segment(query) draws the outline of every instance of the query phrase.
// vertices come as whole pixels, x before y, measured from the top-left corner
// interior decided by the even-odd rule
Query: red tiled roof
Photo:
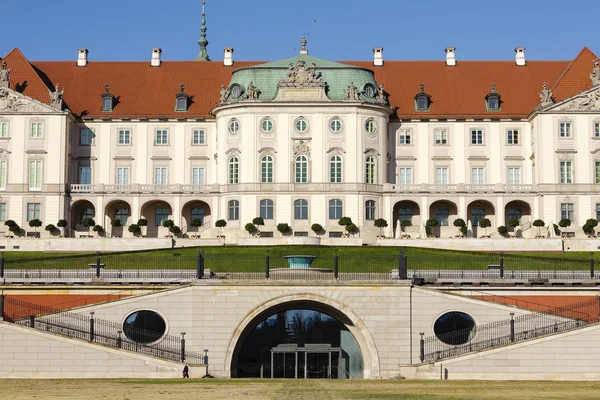
[[[371,62],[350,61],[345,63],[373,70],[378,83],[383,83],[391,105],[398,107],[397,116],[402,119],[526,118],[539,103],[539,94],[545,81],[550,85],[557,102],[591,87],[589,75],[596,57],[587,47],[572,61],[528,61],[526,66],[517,66],[514,61],[458,61],[456,66],[446,66],[444,61],[386,61],[383,67],[374,67]],[[19,50],[15,49],[5,57],[11,72],[11,86],[28,81],[22,93],[47,103],[49,99],[47,89],[57,83],[65,90],[64,103],[72,112],[85,118],[212,118],[210,111],[217,105],[221,84],[228,84],[235,69],[255,65],[261,62],[236,62],[233,67],[224,66],[221,61],[205,62],[187,61],[165,62],[159,67],[151,67],[149,62],[91,62],[85,67],[78,67],[75,61],[61,62],[28,62]],[[414,112],[414,98],[423,82],[426,91],[431,97],[430,112]],[[496,90],[501,96],[501,112],[487,112],[484,99],[491,90],[491,84],[496,84]],[[183,82],[185,92],[193,98],[188,112],[175,112],[175,96]],[[112,113],[101,112],[101,96],[107,83],[118,102]]]

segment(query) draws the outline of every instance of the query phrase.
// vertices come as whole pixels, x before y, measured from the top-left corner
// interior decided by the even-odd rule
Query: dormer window
[[[101,111],[104,112],[111,112],[113,111],[114,103],[114,97],[115,96],[110,93],[110,87],[107,83],[105,87],[106,92],[102,94],[102,107]]]
[[[187,112],[188,110],[188,102],[189,98],[187,94],[185,93],[185,89],[184,84],[180,84],[180,91],[176,96],[176,104],[175,111],[178,112]]]
[[[431,110],[429,108],[430,104],[430,95],[426,93],[425,92],[424,88],[425,88],[424,84],[420,84],[420,93],[418,93],[415,97],[415,111],[420,112],[427,112]]]
[[[487,112],[493,112],[500,111],[500,102],[501,104],[500,96],[496,91],[496,85],[492,83],[491,91],[485,98]]]

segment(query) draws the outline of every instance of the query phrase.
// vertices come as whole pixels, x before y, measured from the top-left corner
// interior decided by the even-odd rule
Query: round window
[[[375,87],[371,84],[365,84],[363,91],[364,96],[368,98],[372,98],[375,96],[376,92],[376,91]]]
[[[375,133],[377,128],[376,124],[374,120],[370,118],[366,121],[365,126],[366,131],[371,134]]]
[[[272,132],[273,130],[274,124],[272,120],[268,118],[262,121],[261,126],[263,132],[268,133]]]
[[[301,118],[296,121],[295,126],[296,131],[300,133],[305,133],[308,129],[308,123],[305,118]]]
[[[238,98],[240,97],[242,93],[242,89],[240,85],[236,84],[235,84],[231,86],[230,91],[232,97],[234,98]]]
[[[135,342],[145,344],[155,342],[165,335],[166,329],[166,322],[158,313],[148,310],[141,310],[132,313],[127,316],[123,324],[123,332],[128,339]]]
[[[330,127],[331,131],[335,133],[339,133],[341,131],[342,127],[342,123],[340,119],[339,118],[335,118],[330,121]]]
[[[462,312],[455,311],[446,313],[439,317],[434,324],[434,332],[437,338],[444,343],[450,345],[461,345],[470,341],[474,336],[476,332],[476,327],[474,319],[469,315]]]
[[[229,131],[233,134],[237,133],[239,130],[239,123],[237,120],[233,119],[229,122]]]

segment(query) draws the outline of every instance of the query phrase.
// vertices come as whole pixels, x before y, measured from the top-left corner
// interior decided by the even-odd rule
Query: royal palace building
[[[0,221],[13,220],[29,232],[28,220],[39,219],[45,225],[66,219],[71,237],[89,231],[81,222],[88,217],[104,227],[108,235],[115,234],[115,219],[125,226],[147,218],[147,237],[164,236],[162,221],[172,219],[184,236],[192,232],[205,238],[217,235],[216,220],[226,220],[225,234],[232,238],[245,236],[244,225],[257,217],[263,217],[262,236],[278,236],[276,224],[287,223],[295,236],[314,236],[312,224],[321,224],[324,238],[342,236],[341,217],[351,217],[365,242],[374,241],[379,232],[373,222],[381,217],[387,221],[386,236],[399,236],[398,220],[411,220],[415,234],[427,219],[438,221],[437,234],[444,237],[455,235],[454,219],[469,221],[474,236],[484,233],[476,228],[483,217],[492,221],[488,233],[516,219],[525,238],[538,233],[530,228],[533,220],[541,219],[548,223],[570,218],[575,235],[584,235],[580,227],[587,219],[600,217],[600,69],[596,55],[586,47],[571,61],[526,61],[525,48],[516,48],[513,61],[461,61],[451,46],[438,61],[384,60],[382,47],[373,49],[373,60],[335,62],[310,56],[303,38],[300,53],[287,59],[266,63],[234,61],[233,48],[225,48],[223,60],[209,62],[203,23],[200,55],[195,61],[162,62],[160,48],[152,49],[150,60],[139,62],[105,62],[88,60],[88,49],[79,49],[78,58],[66,61],[30,61],[16,48],[0,60]],[[202,227],[191,227],[193,219],[201,219]]]

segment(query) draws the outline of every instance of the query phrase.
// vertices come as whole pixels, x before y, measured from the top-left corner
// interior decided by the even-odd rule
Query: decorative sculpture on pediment
[[[7,70],[7,65],[5,61],[3,61],[2,66],[0,70],[0,87],[9,87],[10,71],[12,70],[8,69]]]
[[[574,99],[567,102],[557,107],[555,111],[600,111],[600,89],[594,90]]]
[[[376,100],[378,103],[387,104],[387,96],[384,90],[384,85],[382,84],[380,84],[377,92],[376,99]]]
[[[552,97],[552,93],[553,92],[548,89],[547,82],[544,82],[542,91],[539,93],[541,106],[544,107],[555,103]]]
[[[324,87],[326,84],[322,76],[318,75],[316,71],[317,66],[313,63],[311,66],[307,66],[305,60],[299,59],[295,66],[290,62],[286,75],[286,79],[281,79],[279,82],[278,87]]]
[[[220,93],[219,105],[226,103],[230,95],[230,92],[222,83]]]
[[[294,157],[298,156],[299,155],[303,155],[310,156],[310,148],[307,142],[303,140],[299,140],[294,142],[293,149]]]
[[[600,71],[599,60],[597,59],[595,60],[594,61],[594,70],[593,68],[591,75],[590,73],[590,78],[592,82],[592,86],[595,86],[600,85]]]
[[[251,100],[258,100],[259,92],[258,88],[254,86],[252,80],[247,87],[247,88],[242,98],[244,99]]]
[[[0,112],[13,112],[17,113],[24,112],[41,112],[45,111],[44,107],[35,103],[32,99],[25,98],[24,96],[16,94],[9,90],[5,88],[0,88]]]
[[[51,106],[58,109],[62,109],[63,98],[64,92],[64,87],[62,91],[59,91],[59,86],[58,82],[55,86],[55,88],[54,92],[50,90],[48,90],[48,91],[50,98],[50,106]]]
[[[359,94],[358,89],[354,84],[352,81],[350,84],[344,92],[344,100],[354,100],[358,101],[359,99]]]

